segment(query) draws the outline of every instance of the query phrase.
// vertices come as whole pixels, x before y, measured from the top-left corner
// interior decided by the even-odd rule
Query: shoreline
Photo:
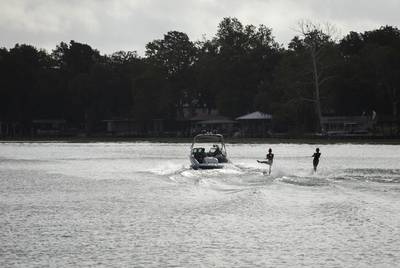
[[[281,143],[294,144],[365,144],[388,145],[400,145],[400,138],[376,138],[372,139],[358,138],[225,138],[225,143],[234,144],[277,144]],[[191,143],[193,138],[158,138],[154,137],[148,138],[129,138],[107,137],[70,137],[64,138],[59,137],[55,138],[22,138],[0,139],[0,144],[3,143],[130,143],[137,142],[164,143]]]

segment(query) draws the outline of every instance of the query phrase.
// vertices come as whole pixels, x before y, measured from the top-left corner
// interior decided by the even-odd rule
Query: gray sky
[[[17,43],[25,43],[49,50],[54,49],[56,45],[62,41],[68,42],[72,40],[88,44],[104,53],[108,54],[119,50],[136,50],[143,56],[145,44],[156,39],[161,39],[165,33],[171,30],[181,31],[187,33],[192,41],[200,40],[204,34],[208,39],[215,35],[219,22],[225,17],[237,17],[243,24],[264,25],[273,29],[273,34],[278,42],[285,45],[296,34],[294,30],[298,21],[304,19],[321,22],[328,22],[336,26],[342,34],[346,34],[351,30],[360,32],[377,28],[383,25],[400,26],[400,0],[264,0],[0,0],[0,47],[12,47]]]

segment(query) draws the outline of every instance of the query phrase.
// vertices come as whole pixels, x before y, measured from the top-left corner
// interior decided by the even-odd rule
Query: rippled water
[[[322,155],[318,172],[313,174],[311,156],[315,149],[315,145],[283,144],[271,145],[276,157],[271,176],[265,174],[265,166],[255,161],[265,156],[268,145],[226,145],[232,164],[221,170],[194,171],[189,168],[188,144],[108,143],[75,144],[71,143],[0,143],[0,267],[72,267],[89,266],[120,267],[322,267],[398,267],[400,260],[400,146],[388,145],[320,145]]]

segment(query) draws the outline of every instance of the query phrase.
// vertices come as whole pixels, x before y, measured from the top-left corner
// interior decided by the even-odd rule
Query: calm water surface
[[[0,143],[0,267],[83,267],[92,266],[115,267],[359,267],[398,267],[400,260],[400,146],[388,145],[320,145],[322,155],[318,172],[313,174],[311,156],[317,146],[298,144],[276,144],[271,146],[276,156],[271,176],[264,174],[265,166],[255,161],[265,156],[268,145],[228,144],[227,148],[232,164],[221,170],[194,171],[189,168],[188,154],[189,144],[115,143],[72,144],[68,143]]]

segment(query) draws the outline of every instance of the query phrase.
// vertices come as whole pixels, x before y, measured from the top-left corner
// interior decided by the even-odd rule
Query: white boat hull
[[[191,168],[196,169],[220,169],[224,167],[224,165],[223,163],[213,162],[199,163],[195,158],[191,156],[190,158],[191,164]]]
[[[218,134],[207,133],[203,134],[199,134],[194,137],[192,145],[191,144],[189,159],[190,157],[191,167],[194,169],[219,169],[224,167],[224,163],[228,162],[224,140],[222,135]],[[211,142],[212,146],[209,151],[205,151],[204,142],[209,143]],[[201,144],[203,141],[203,144],[199,146],[195,147],[195,144]]]

